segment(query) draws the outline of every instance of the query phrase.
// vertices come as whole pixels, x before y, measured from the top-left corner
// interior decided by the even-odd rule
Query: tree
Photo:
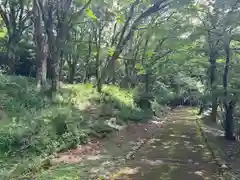
[[[36,77],[37,81],[37,87],[41,89],[42,85],[46,85],[47,77],[47,64],[48,52],[47,37],[45,34],[44,27],[43,27],[41,10],[37,0],[33,0],[33,4],[34,20],[34,37],[36,48],[36,58],[37,66],[36,64],[37,69],[37,73]]]
[[[47,35],[49,52],[48,57],[51,64],[52,77],[52,92],[56,92],[59,88],[60,66],[60,58],[61,52],[65,44],[69,30],[69,22],[70,24],[72,18],[71,14],[71,10],[72,0],[63,0],[59,1],[55,0],[48,0],[42,1],[38,0],[39,7],[41,8],[42,18],[44,22],[44,24],[45,30]],[[91,0],[89,0],[75,15],[76,15],[80,16],[87,7],[91,2]],[[56,36],[55,34],[54,32],[56,32]]]
[[[21,40],[23,32],[27,30],[27,29],[31,24],[30,18],[32,14],[31,4],[30,0],[6,0],[0,2],[0,12],[1,18],[2,18],[7,29],[7,36],[8,34],[7,43],[7,53],[9,72],[11,73],[15,73],[16,67],[17,66],[19,57],[16,57],[16,53],[18,46],[18,45]]]
[[[130,20],[132,19],[134,11],[136,7],[139,3],[139,0],[134,1],[129,9],[129,11],[128,16],[121,31],[120,30],[120,35],[118,41],[116,45],[115,50],[110,59],[106,63],[105,67],[108,67],[111,63],[111,68],[115,69],[115,62],[116,60],[122,52],[124,48],[127,43],[131,38],[134,34],[135,31],[137,27],[143,19],[149,16],[154,13],[158,12],[159,11],[164,11],[170,4],[168,0],[158,1],[155,3],[150,7],[144,11],[133,21],[131,25],[130,24]],[[129,27],[129,29],[127,32],[127,28]],[[114,74],[113,77],[115,76]]]

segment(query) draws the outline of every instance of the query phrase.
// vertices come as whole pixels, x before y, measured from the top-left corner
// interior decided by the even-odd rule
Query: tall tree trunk
[[[234,126],[233,116],[235,105],[237,103],[233,102],[236,100],[230,100],[230,102],[227,102],[225,105],[226,117],[224,118],[226,118],[224,122],[225,122],[224,124],[225,128],[224,126],[225,132],[225,138],[228,140],[235,140],[235,138],[233,134]]]
[[[228,140],[233,140],[235,139],[233,133],[234,128],[233,117],[234,108],[236,103],[235,104],[235,100],[228,100],[228,76],[230,60],[230,41],[229,41],[225,44],[225,48],[224,48],[226,56],[225,66],[224,70],[223,79],[224,97],[224,105],[226,113],[225,116],[225,138]]]
[[[48,52],[47,39],[45,35],[43,35],[44,30],[41,24],[42,21],[41,16],[41,12],[36,0],[33,1],[34,15],[34,38],[36,46],[36,53],[37,69],[36,78],[37,82],[37,86],[40,90],[46,83],[47,75],[47,54]]]
[[[147,71],[145,75],[145,93],[148,94],[149,92],[149,72]]]
[[[88,76],[89,72],[88,73],[89,69],[89,63],[91,58],[92,48],[92,36],[90,32],[89,36],[88,47],[88,54],[86,59],[85,72],[84,82],[85,84],[88,80],[89,82],[89,74]]]
[[[216,122],[217,114],[218,104],[217,99],[218,101],[218,98],[216,94],[216,83],[215,85],[216,77],[215,79],[216,73],[216,57],[215,52],[211,52],[210,55],[210,83],[212,98],[212,106],[211,117],[212,121]]]
[[[37,86],[40,90],[43,86],[45,86],[47,82],[47,54],[46,50],[47,52],[47,46],[46,48],[47,44],[43,45],[43,49],[38,49],[38,47],[36,53],[37,69],[36,79],[37,81]],[[43,52],[44,51],[46,52]]]
[[[129,83],[131,83],[130,80],[129,73],[128,60],[124,60],[124,67],[125,77],[123,81],[123,88],[129,88]]]
[[[74,84],[75,74],[76,70],[75,72],[75,66],[73,62],[70,67],[70,83],[73,84]]]
[[[7,50],[8,48],[7,53],[8,62],[9,72],[11,74],[15,74],[17,62],[16,59],[16,43],[15,45],[13,38],[11,41],[11,36],[8,41],[8,45],[7,48],[8,46]]]
[[[56,54],[52,60],[53,63],[52,64],[53,75],[52,76],[52,86],[51,88],[52,92],[56,92],[58,91],[60,86],[59,77],[59,71],[60,65],[58,60],[56,60],[60,58],[60,55]]]
[[[74,84],[74,82],[76,74],[76,68],[77,62],[76,57],[73,57],[73,55],[69,55],[68,59],[69,71],[69,80],[71,84]]]
[[[95,72],[97,84],[97,92],[100,93],[102,92],[102,81],[100,73],[100,58],[99,60],[100,56],[101,44],[102,36],[102,32],[104,25],[103,27],[100,23],[98,26],[99,26],[98,29],[96,29],[94,33],[95,37],[96,48],[96,52],[97,50],[95,58],[96,62]]]
[[[49,59],[51,63],[52,73],[52,85],[51,89],[53,93],[59,90],[60,66],[61,51],[62,51],[64,46],[67,39],[67,35],[69,31],[69,22],[70,18],[69,13],[72,2],[72,0],[66,1],[57,1],[54,3],[50,0],[43,2],[39,0],[37,0],[38,3],[42,13],[42,18],[44,22],[45,30],[47,34],[48,38],[49,52]],[[56,9],[56,28],[55,25],[54,20],[54,13]],[[56,30],[56,36],[54,33],[54,26]]]
[[[64,59],[64,55],[63,57],[64,53],[62,48],[60,54],[60,61],[59,74],[59,80],[62,81],[63,81],[63,71]]]
[[[96,60],[96,70],[95,68],[96,74],[97,88],[97,92],[100,93],[102,92],[102,82],[100,77],[100,73],[99,69],[100,71],[99,64],[100,66],[99,62],[100,50],[100,35],[99,33],[99,38],[98,42],[99,41],[98,43],[96,57],[95,56]]]

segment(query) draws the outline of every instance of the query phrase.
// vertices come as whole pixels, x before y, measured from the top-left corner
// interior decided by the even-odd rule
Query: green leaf
[[[145,74],[147,72],[143,69],[140,70],[136,73],[139,75]]]
[[[136,73],[139,75],[147,73],[146,72],[144,68],[140,63],[136,63],[135,67],[138,72]]]
[[[87,89],[92,89],[92,87],[93,89],[92,84],[88,84],[86,85]]]
[[[117,23],[119,24],[123,24],[124,22],[124,17],[122,15],[118,15],[116,18]]]
[[[7,34],[7,28],[4,27],[4,28],[0,30],[0,38],[4,38]]]
[[[217,59],[216,62],[219,63],[224,63],[226,61],[223,59]]]
[[[111,56],[113,55],[115,51],[115,47],[109,47],[108,50],[108,55]]]
[[[97,20],[97,18],[91,9],[89,7],[84,11],[86,16],[94,20]]]
[[[135,66],[136,69],[138,70],[143,69],[142,65],[140,63],[136,63]]]
[[[153,54],[154,54],[152,50],[148,50],[146,53],[147,57],[149,57],[149,58],[153,56]]]

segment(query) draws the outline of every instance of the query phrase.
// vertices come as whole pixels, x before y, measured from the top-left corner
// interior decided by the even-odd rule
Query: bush
[[[147,119],[153,116],[151,112],[137,108],[133,101],[133,93],[128,90],[123,90],[114,86],[104,86],[102,95],[97,94],[91,85],[64,85],[60,92],[57,99],[53,101],[45,97],[44,93],[38,92],[35,88],[34,82],[30,79],[14,76],[5,76],[1,75],[0,81],[1,92],[0,101],[4,109],[9,116],[9,120],[0,122],[0,151],[10,154],[16,154],[29,152],[37,154],[47,154],[72,148],[79,144],[86,142],[89,136],[94,134],[100,137],[105,136],[114,130],[103,122],[112,117],[117,117],[121,121],[138,121]],[[88,107],[80,107],[85,103],[96,107],[96,112],[88,109]]]
[[[152,93],[150,92],[146,92],[144,88],[145,88],[143,84],[139,84],[134,90],[134,94],[133,98],[134,102],[137,107],[142,109],[145,110],[151,110],[151,101],[154,100],[154,97]]]

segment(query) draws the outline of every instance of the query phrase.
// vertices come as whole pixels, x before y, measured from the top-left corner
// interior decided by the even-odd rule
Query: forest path
[[[153,137],[149,139],[145,144],[135,155],[134,159],[127,161],[124,169],[132,170],[132,173],[121,173],[121,168],[118,172],[120,179],[145,180],[179,180],[183,179],[196,180],[213,180],[222,179],[221,174],[219,174],[219,166],[214,161],[211,153],[205,143],[196,122],[197,117],[191,109],[184,108],[182,109],[177,109],[167,116],[163,128],[159,129],[155,131]]]
[[[219,171],[219,167],[214,161],[211,153],[205,143],[196,122],[197,117],[195,112],[190,108],[180,108],[174,110],[163,119],[137,125],[133,124],[119,132],[115,136],[101,142],[94,142],[89,145],[88,149],[88,153],[82,154],[79,149],[63,154],[58,157],[64,163],[55,169],[50,169],[36,179],[42,180],[45,179],[58,179],[58,176],[65,180],[74,179],[86,180],[94,179],[125,180],[179,180],[183,179],[196,180],[214,180],[223,179]]]

